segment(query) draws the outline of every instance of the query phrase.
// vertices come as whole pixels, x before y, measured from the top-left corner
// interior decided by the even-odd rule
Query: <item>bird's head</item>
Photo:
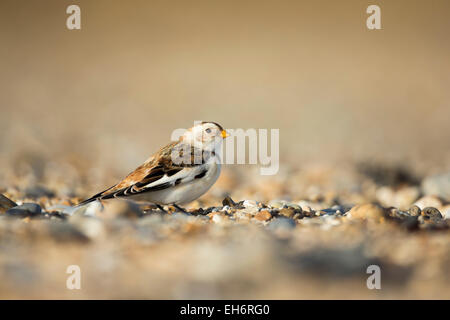
[[[224,130],[222,126],[217,123],[213,122],[201,122],[186,131],[180,139],[181,140],[203,149],[212,151],[219,146],[225,138],[230,135]]]

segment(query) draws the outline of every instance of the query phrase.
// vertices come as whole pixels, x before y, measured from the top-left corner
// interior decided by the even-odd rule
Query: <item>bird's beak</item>
[[[223,131],[222,129],[221,134],[224,139],[229,136],[230,136],[224,129]]]

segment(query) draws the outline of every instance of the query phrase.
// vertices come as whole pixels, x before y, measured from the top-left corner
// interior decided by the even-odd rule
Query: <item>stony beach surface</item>
[[[449,174],[445,173],[416,178],[396,168],[365,166],[329,167],[311,166],[295,170],[282,170],[278,176],[260,177],[255,168],[225,169],[220,179],[208,194],[187,206],[188,213],[182,213],[171,207],[165,207],[169,212],[165,213],[152,206],[117,200],[80,207],[72,207],[97,187],[80,178],[69,184],[54,179],[38,185],[32,173],[16,178],[16,185],[2,186],[0,200],[0,298],[61,298],[65,299],[92,298],[179,298],[186,299],[221,298],[294,299],[327,298],[352,299],[427,298],[450,299],[450,231]],[[81,290],[70,290],[66,288],[67,268],[71,265],[79,265],[81,272]],[[381,267],[381,290],[367,289],[367,268],[370,264]]]
[[[287,298],[388,299],[427,298],[450,299],[450,126],[450,46],[448,40],[450,1],[381,1],[382,30],[366,29],[367,5],[360,1],[199,1],[194,8],[189,1],[0,1],[1,74],[0,115],[0,298],[61,299],[98,298]],[[173,138],[172,133],[204,120],[218,122],[226,129],[258,132],[257,165],[224,165],[220,179],[206,195],[186,206],[189,215],[167,207],[168,215],[151,206],[122,202],[110,202],[77,209],[72,206],[119,181]],[[66,7],[81,2],[82,30],[67,30]],[[259,166],[269,154],[279,154],[279,172],[273,176],[261,177]],[[381,290],[367,289],[367,267],[378,264],[381,271]],[[75,265],[81,269],[81,290],[67,290],[68,267]],[[279,144],[270,137],[279,129]],[[244,153],[250,155],[249,138]]]

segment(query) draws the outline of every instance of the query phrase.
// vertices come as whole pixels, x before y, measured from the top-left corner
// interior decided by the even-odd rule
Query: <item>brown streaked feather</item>
[[[172,183],[164,183],[147,188],[145,186],[158,180],[166,175],[171,176],[186,168],[193,167],[204,164],[210,157],[215,155],[214,152],[202,151],[201,153],[199,149],[192,146],[187,146],[191,151],[191,155],[190,163],[173,163],[172,154],[174,148],[178,147],[180,157],[183,157],[183,145],[179,142],[174,142],[169,144],[161,149],[117,184],[109,188],[78,204],[81,205],[100,199],[107,199],[117,197],[122,197],[143,192],[147,192],[161,190],[170,187],[175,184],[180,184],[175,181]],[[194,162],[199,155],[201,156],[201,163],[197,164]]]

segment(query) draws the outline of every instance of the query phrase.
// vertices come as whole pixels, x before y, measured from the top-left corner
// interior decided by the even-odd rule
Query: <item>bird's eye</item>
[[[211,129],[209,128],[208,128],[204,131],[209,134],[210,132],[211,134]]]

